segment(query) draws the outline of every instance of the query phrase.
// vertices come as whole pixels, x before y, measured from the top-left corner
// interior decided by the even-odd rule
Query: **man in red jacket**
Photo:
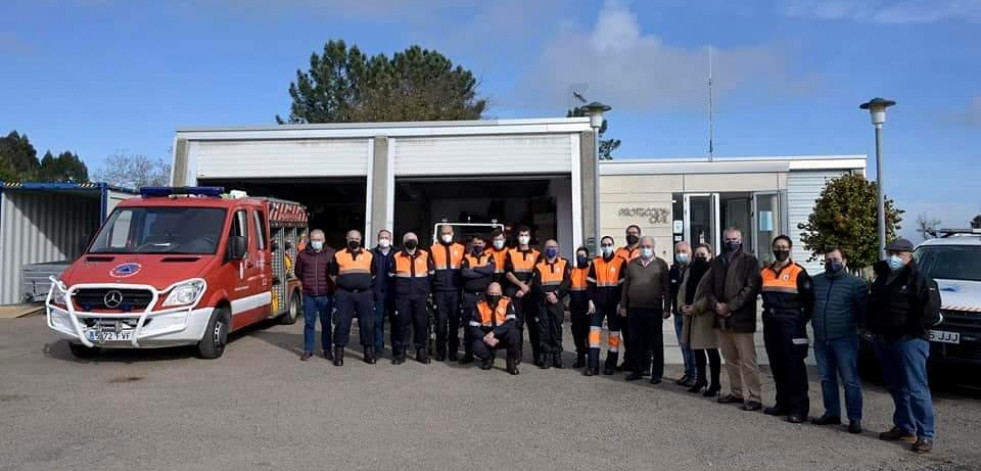
[[[309,242],[305,248],[298,253],[294,272],[302,284],[304,316],[304,350],[301,356],[301,361],[307,361],[312,357],[315,344],[315,330],[318,316],[321,324],[321,344],[325,358],[333,360],[331,345],[331,313],[333,306],[333,284],[328,275],[328,268],[335,252],[332,248],[326,246],[324,232],[316,228],[310,233]]]

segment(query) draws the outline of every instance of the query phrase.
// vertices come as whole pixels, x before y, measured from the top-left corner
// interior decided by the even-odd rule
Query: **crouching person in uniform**
[[[507,371],[512,375],[519,374],[517,366],[521,336],[516,324],[516,315],[514,305],[510,299],[503,297],[502,289],[499,283],[494,282],[489,285],[484,298],[478,302],[470,322],[473,355],[480,361],[480,368],[485,371],[493,367],[494,352],[499,349],[507,349]]]

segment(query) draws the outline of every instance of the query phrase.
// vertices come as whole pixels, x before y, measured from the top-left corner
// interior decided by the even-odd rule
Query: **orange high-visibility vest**
[[[539,272],[542,286],[546,288],[551,287],[556,287],[562,284],[564,277],[565,269],[568,263],[565,259],[560,257],[556,259],[554,263],[548,263],[548,261],[543,259],[534,267]]]
[[[584,268],[576,268],[572,269],[570,291],[587,291],[587,279],[589,270],[588,266]]]
[[[510,299],[506,297],[502,297],[498,304],[496,309],[492,309],[487,301],[481,301],[477,306],[480,325],[486,327],[496,327],[505,323],[511,319],[515,319],[515,314],[508,314],[508,308],[510,304]]]
[[[624,269],[627,262],[624,258],[617,256],[612,257],[610,261],[606,261],[602,256],[594,258],[593,266],[596,277],[594,281],[598,287],[602,288],[607,287],[616,287],[622,283],[621,272]]]
[[[762,282],[761,293],[774,292],[779,293],[798,294],[798,277],[804,269],[795,263],[792,262],[777,273],[771,266],[764,267],[761,271]]]
[[[640,256],[640,248],[638,243],[638,246],[632,249],[626,246],[619,248],[615,253],[616,257],[621,258],[628,262]]]
[[[431,252],[435,270],[460,270],[465,251],[465,247],[457,242],[447,246],[438,243],[431,246]]]
[[[394,271],[395,276],[401,278],[424,278],[430,275],[429,268],[429,254],[425,250],[417,249],[418,251],[415,256],[410,255],[405,252],[401,251],[395,254],[394,259],[395,262]]]
[[[507,249],[503,249],[499,251],[495,249],[491,248],[485,253],[489,253],[494,258],[495,264],[495,274],[499,275],[505,273],[506,258],[508,251]]]
[[[468,265],[471,269],[483,267],[488,265],[493,257],[492,255],[485,251],[479,257],[475,256],[471,253],[466,254],[463,259],[467,260]]]
[[[372,266],[373,256],[371,252],[366,250],[361,250],[356,259],[349,250],[343,250],[335,253],[335,257],[338,267],[338,276],[353,275],[370,275]]]
[[[539,258],[540,254],[537,250],[533,249],[527,252],[522,252],[517,248],[508,250],[508,252],[513,270],[513,272],[519,279],[526,280],[529,278],[533,271],[535,264]]]

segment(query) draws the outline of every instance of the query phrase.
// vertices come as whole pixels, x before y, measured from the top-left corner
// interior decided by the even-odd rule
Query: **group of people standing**
[[[813,277],[791,259],[792,240],[782,235],[772,240],[773,262],[762,266],[755,256],[743,250],[741,230],[731,227],[724,232],[724,248],[718,256],[709,244],[676,243],[672,266],[654,254],[655,242],[636,226],[626,228],[627,245],[616,249],[613,237],[602,237],[596,257],[580,246],[573,262],[562,258],[556,240],[546,240],[541,252],[531,246],[531,233],[528,227],[518,227],[515,247],[506,247],[506,234],[496,229],[488,240],[473,236],[468,247],[456,241],[452,225],[441,225],[436,243],[424,249],[415,233],[405,233],[400,250],[394,247],[390,231],[379,231],[375,249],[363,249],[359,231],[347,233],[347,248],[336,252],[324,245],[324,232],[314,229],[294,268],[303,285],[305,321],[303,361],[314,356],[316,319],[320,318],[323,356],[342,367],[352,319],[358,317],[365,362],[375,364],[384,347],[384,319],[389,318],[392,364],[403,364],[411,351],[419,363],[431,363],[427,342],[430,302],[433,310],[436,361],[477,362],[480,369],[492,369],[496,350],[506,350],[506,371],[517,376],[526,333],[536,367],[563,368],[563,327],[567,298],[576,357],[574,366],[590,376],[628,370],[627,382],[649,376],[652,384],[662,383],[664,370],[663,321],[673,317],[686,372],[676,383],[723,404],[740,404],[744,411],[762,411],[798,424],[807,420],[810,408],[805,360],[811,349],[806,326],[810,321],[826,412],[812,423],[833,426],[842,423],[838,381],[843,382],[850,433],[862,432],[862,394],[857,365],[860,335],[871,340],[896,407],[893,428],[879,438],[908,441],[916,452],[930,452],[934,439],[932,401],[927,383],[928,329],[940,321],[937,284],[915,269],[910,242],[900,239],[889,245],[889,258],[875,266],[876,279],[871,285],[847,271],[846,255],[836,246],[824,252],[825,272]],[[764,409],[755,342],[758,298],[762,298],[763,339],[776,389],[774,405]],[[726,367],[730,391],[720,395],[722,359]],[[606,329],[606,357],[600,370],[604,325]],[[464,330],[461,357],[459,331]],[[336,323],[330,320],[336,306]]]

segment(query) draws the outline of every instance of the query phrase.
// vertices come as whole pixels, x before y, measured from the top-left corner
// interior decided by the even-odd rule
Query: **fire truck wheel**
[[[198,344],[198,353],[201,358],[208,359],[215,359],[221,357],[224,351],[226,345],[230,324],[230,316],[227,308],[216,308],[213,312],[206,329],[204,338]]]
[[[71,353],[77,358],[84,359],[96,357],[101,353],[101,349],[97,347],[87,347],[79,343],[69,343],[68,346]]]
[[[289,298],[288,310],[280,317],[280,322],[285,325],[294,325],[297,321],[302,311],[300,296],[298,292],[292,292]]]

